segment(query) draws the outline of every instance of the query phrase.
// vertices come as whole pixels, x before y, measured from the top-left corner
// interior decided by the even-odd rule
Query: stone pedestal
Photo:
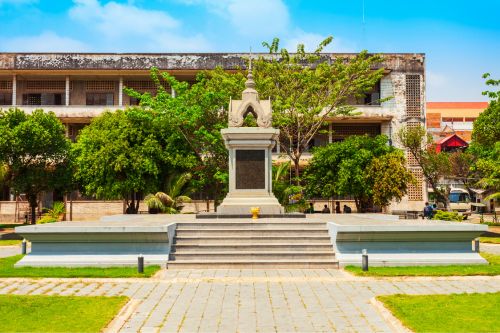
[[[252,127],[230,127],[221,131],[226,146],[229,151],[229,192],[217,210],[217,214],[240,215],[249,215],[251,207],[260,207],[260,214],[284,214],[284,209],[272,193],[272,155],[271,151],[275,144],[279,134],[279,130],[274,128]]]

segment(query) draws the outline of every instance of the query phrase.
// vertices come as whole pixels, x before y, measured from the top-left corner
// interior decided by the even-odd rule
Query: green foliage
[[[43,215],[41,219],[37,221],[37,224],[41,224],[57,222],[65,212],[65,206],[63,202],[54,202],[52,208],[50,209],[44,214]]]
[[[144,200],[150,209],[158,210],[160,212],[172,214],[179,213],[182,209],[185,203],[191,202],[191,198],[187,196],[193,192],[193,187],[189,184],[192,177],[191,173],[183,173],[181,174],[173,175],[167,180],[166,193],[162,192],[158,192],[154,195],[152,194],[147,195]]]
[[[406,192],[407,184],[413,179],[404,166],[405,162],[403,155],[393,147],[387,145],[387,136],[380,135],[374,138],[366,136],[352,136],[341,142],[337,142],[323,147],[316,148],[312,159],[305,172],[306,192],[310,197],[320,197],[327,198],[337,195],[350,195],[354,196],[358,210],[363,211],[371,207],[373,203],[383,206],[388,204],[393,199],[400,199]]]
[[[448,212],[448,211],[437,210],[434,216],[433,215],[433,220],[452,221],[461,221],[463,220],[463,216],[456,212],[451,212],[453,211]]]
[[[427,133],[425,127],[421,126],[416,127],[402,127],[398,134],[398,138],[402,146],[408,150],[413,156],[422,170],[423,175],[428,184],[432,187],[437,201],[443,203],[446,209],[449,205],[449,200],[448,196],[450,189],[449,187],[441,187],[440,184],[441,179],[452,175],[452,167],[448,153],[437,153],[434,146],[433,140],[431,135]]]
[[[361,267],[357,266],[349,266],[345,267],[345,270],[353,273],[358,276],[430,276],[467,276],[480,275],[489,276],[500,275],[500,255],[481,253],[481,256],[485,258],[489,263],[489,265],[457,265],[435,266],[409,266],[381,267],[371,266],[368,271],[362,271]]]
[[[254,64],[254,76],[261,99],[270,98],[272,102],[273,114],[273,126],[280,129],[279,143],[282,149],[291,159],[294,165],[296,181],[299,181],[299,161],[302,154],[307,148],[311,140],[325,124],[326,119],[339,115],[350,115],[355,108],[350,105],[350,99],[362,96],[373,88],[377,82],[383,75],[383,69],[380,65],[383,59],[377,55],[370,55],[365,51],[353,56],[332,58],[319,53],[333,40],[331,36],[319,44],[314,53],[305,53],[303,44],[298,44],[296,54],[291,54],[285,49],[279,50],[279,39],[275,38],[271,44],[263,42],[263,46],[267,47],[271,56],[261,56]]]
[[[191,181],[196,187],[206,192],[211,191],[216,199],[223,197],[227,190],[228,176],[228,158],[220,130],[227,127],[228,107],[230,99],[240,98],[244,87],[245,78],[241,73],[231,74],[220,68],[199,73],[194,84],[190,85],[185,82],[181,82],[167,73],[161,73],[154,67],[151,71],[151,76],[157,86],[157,94],[153,96],[136,92],[130,89],[125,89],[129,95],[140,99],[141,106],[151,109],[167,118],[171,127],[176,129],[175,135],[179,136],[189,147],[196,157],[191,168],[194,177]],[[166,86],[172,87],[175,92],[175,98],[171,97],[171,92]]]
[[[377,299],[383,302],[403,324],[413,332],[496,332],[500,326],[500,316],[495,315],[500,305],[500,293],[473,293],[442,295],[405,295],[399,294],[387,296],[378,296]]]
[[[36,110],[30,115],[26,114],[21,110],[17,109],[0,110],[0,161],[4,167],[4,181],[18,193],[26,193],[31,209],[32,223],[35,223],[35,210],[39,193],[56,189],[63,190],[69,189],[72,183],[72,168],[69,157],[70,141],[66,139],[64,127],[52,111],[47,113],[40,109]]]
[[[127,200],[128,212],[137,213],[139,204],[138,193],[151,192],[161,187],[162,180],[166,178],[177,170],[181,170],[191,167],[195,164],[195,158],[184,140],[178,132],[167,115],[145,108],[130,108],[123,111],[106,112],[92,120],[91,124],[83,129],[80,134],[74,150],[77,166],[76,177],[82,185],[85,193],[103,199],[111,199],[122,198]]]
[[[23,255],[18,255],[10,257],[0,258],[0,277],[18,277],[41,278],[114,278],[137,277],[150,277],[160,270],[160,266],[155,265],[151,266],[145,266],[143,274],[137,272],[137,267],[51,267],[16,267],[14,266],[18,261],[22,259]]]
[[[0,312],[3,316],[2,323],[2,332],[98,332],[103,331],[113,318],[127,302],[128,298],[124,296],[104,297],[106,296],[59,296],[37,295],[0,295]]]
[[[397,150],[372,159],[365,172],[365,176],[367,183],[371,185],[373,198],[373,203],[378,206],[383,207],[388,206],[392,200],[400,201],[407,191],[408,184],[414,183],[415,180],[412,174],[406,167],[406,163],[404,155],[402,151]]]

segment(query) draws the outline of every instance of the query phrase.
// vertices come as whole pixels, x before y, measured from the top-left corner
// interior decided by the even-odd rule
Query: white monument
[[[231,100],[229,107],[229,128],[220,130],[229,151],[229,192],[217,210],[218,215],[249,215],[251,207],[259,207],[261,214],[265,215],[284,214],[284,209],[272,193],[272,149],[275,145],[279,135],[279,129],[272,128],[272,112],[270,100],[260,101],[253,78],[250,59],[249,73],[245,84],[246,88],[242,94],[242,100]],[[245,117],[251,113],[256,119],[258,127],[243,127]]]

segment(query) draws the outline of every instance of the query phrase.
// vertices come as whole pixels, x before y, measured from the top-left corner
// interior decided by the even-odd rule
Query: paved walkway
[[[369,301],[375,296],[400,293],[409,294],[438,294],[500,291],[500,277],[408,278],[376,279],[354,277],[340,270],[176,270],[161,271],[154,279],[0,279],[0,294],[95,295],[125,295],[131,298],[126,313],[114,323],[114,329],[126,332],[331,332],[390,332],[394,331]]]

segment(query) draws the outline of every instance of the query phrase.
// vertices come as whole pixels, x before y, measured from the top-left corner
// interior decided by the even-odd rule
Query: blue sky
[[[354,52],[364,49],[374,52],[426,52],[427,68],[427,101],[482,101],[487,100],[480,92],[485,89],[481,75],[490,71],[495,79],[500,77],[500,0],[467,1],[463,0],[421,0],[417,1],[395,0],[364,0],[364,21],[363,16],[363,0],[331,0],[327,1],[297,0],[140,0],[133,1],[80,0],[0,0],[0,52],[86,52],[246,52],[251,47],[255,52],[264,51],[260,43],[279,36],[282,46],[293,50],[300,41],[312,50],[319,41],[332,34],[335,42],[326,49],[332,52]]]

